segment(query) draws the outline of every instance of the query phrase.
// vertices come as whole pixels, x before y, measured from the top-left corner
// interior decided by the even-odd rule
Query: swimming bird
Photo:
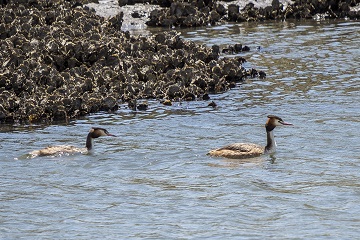
[[[91,128],[87,136],[86,143],[86,147],[84,148],[79,148],[72,146],[67,145],[49,146],[43,149],[39,150],[35,150],[29,153],[32,159],[33,158],[39,156],[50,156],[67,154],[71,154],[80,153],[84,154],[91,151],[93,148],[94,143],[94,139],[103,136],[111,136],[116,137],[115,135],[111,134],[105,129],[103,128],[94,127],[92,128]]]
[[[218,149],[212,150],[208,153],[208,155],[217,157],[221,157],[239,159],[257,157],[263,154],[275,152],[276,148],[276,143],[274,137],[273,131],[276,126],[289,125],[293,125],[290,123],[284,122],[281,118],[274,115],[267,115],[268,119],[265,125],[267,137],[267,145],[264,147],[256,144],[250,143],[234,143]]]

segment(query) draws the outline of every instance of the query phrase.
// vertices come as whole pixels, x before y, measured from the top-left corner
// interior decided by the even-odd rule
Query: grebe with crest
[[[84,148],[79,148],[72,146],[67,145],[49,146],[43,149],[39,150],[35,150],[29,153],[30,157],[32,158],[40,156],[53,156],[67,154],[71,154],[80,153],[84,154],[92,150],[93,148],[94,143],[94,139],[103,136],[111,136],[116,137],[115,135],[111,134],[105,129],[103,128],[94,127],[92,128],[91,128],[87,136],[86,143],[86,147]]]
[[[218,149],[212,150],[208,153],[208,155],[217,157],[221,157],[237,159],[241,159],[248,158],[257,157],[263,154],[275,152],[276,148],[276,143],[274,137],[273,131],[276,126],[289,125],[293,125],[290,123],[284,122],[281,118],[274,115],[267,115],[268,119],[265,125],[267,137],[267,145],[264,147],[257,144],[249,143],[234,143]]]

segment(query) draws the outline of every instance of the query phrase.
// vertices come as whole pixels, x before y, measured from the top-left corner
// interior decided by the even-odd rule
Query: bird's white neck
[[[276,141],[275,143],[274,135],[273,131],[267,131],[267,144],[265,148],[265,153],[272,153],[276,151]]]

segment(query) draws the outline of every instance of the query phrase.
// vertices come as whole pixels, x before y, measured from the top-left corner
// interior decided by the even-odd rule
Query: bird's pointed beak
[[[290,123],[282,121],[283,122],[279,122],[283,125],[292,125],[294,124]]]
[[[108,133],[107,132],[107,136],[117,137],[118,136]]]

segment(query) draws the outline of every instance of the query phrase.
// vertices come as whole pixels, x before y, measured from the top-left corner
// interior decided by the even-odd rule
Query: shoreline
[[[148,34],[147,28],[157,26],[170,28],[175,30],[177,26],[186,27],[213,25],[228,22],[259,21],[270,20],[274,19],[279,20],[286,20],[288,17],[298,19],[312,19],[341,18],[360,19],[360,2],[356,6],[353,2],[349,4],[345,1],[339,1],[339,6],[322,5],[321,1],[315,0],[311,5],[298,0],[244,0],[211,2],[206,6],[202,8],[194,5],[190,12],[185,11],[184,8],[189,7],[189,4],[183,3],[173,2],[170,7],[164,7],[148,2],[119,6],[118,0],[100,0],[99,3],[89,3],[85,5],[94,9],[98,15],[105,18],[109,18],[123,12],[123,16],[122,31],[128,31],[139,32],[144,31]],[[195,20],[188,22],[186,26],[180,22],[173,19],[169,20],[173,14],[176,16],[175,11],[179,12],[183,15],[176,20],[188,18],[190,14],[198,15],[198,10],[207,12],[206,19],[199,24]],[[154,21],[150,21],[152,15],[158,15]],[[211,17],[216,14],[221,16]],[[204,18],[202,15],[198,18]],[[159,18],[163,18],[162,22]]]

